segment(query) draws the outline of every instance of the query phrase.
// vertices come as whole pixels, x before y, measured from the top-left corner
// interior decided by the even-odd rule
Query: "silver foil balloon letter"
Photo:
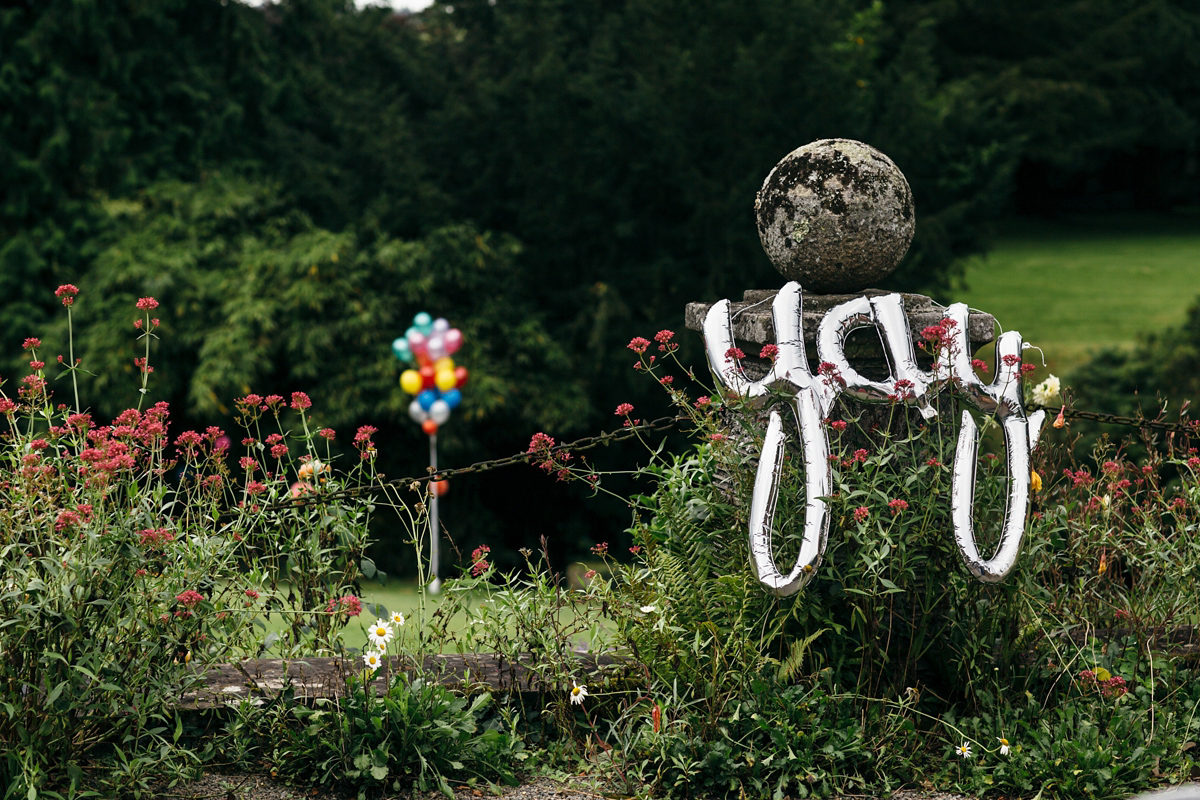
[[[832,473],[828,458],[829,442],[822,422],[837,394],[825,381],[815,378],[808,368],[802,332],[802,290],[797,282],[788,282],[776,296],[772,309],[779,353],[769,373],[758,381],[749,381],[737,360],[730,355],[734,342],[727,299],[713,305],[705,319],[704,332],[710,369],[726,387],[749,399],[764,399],[769,389],[776,388],[792,393],[804,453],[806,480],[806,511],[801,549],[794,567],[784,576],[775,563],[772,546],[773,525],[785,450],[786,436],[778,409],[772,409],[754,481],[749,523],[751,563],[757,578],[763,586],[776,595],[787,596],[799,591],[815,573],[823,555],[828,537],[829,517],[826,499],[832,492]]]
[[[833,364],[844,383],[846,392],[857,399],[869,402],[898,401],[915,404],[924,418],[929,419],[936,415],[928,400],[933,383],[933,375],[920,369],[917,364],[907,318],[900,295],[892,294],[874,298],[859,297],[831,309],[822,320],[817,333],[818,352],[822,362]],[[881,336],[891,373],[886,381],[874,381],[864,378],[849,363],[844,351],[846,339],[855,329],[874,326]]]

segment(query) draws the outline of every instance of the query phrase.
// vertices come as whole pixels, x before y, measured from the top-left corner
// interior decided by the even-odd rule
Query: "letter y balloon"
[[[786,575],[776,565],[772,548],[772,534],[787,437],[778,407],[772,407],[753,486],[749,524],[751,563],[758,580],[770,592],[785,597],[802,589],[820,565],[828,538],[829,514],[825,498],[832,494],[829,438],[823,422],[840,394],[865,402],[901,402],[915,407],[928,420],[936,415],[931,401],[938,392],[948,389],[1001,426],[1005,440],[1008,495],[999,548],[989,559],[979,553],[974,530],[973,507],[979,432],[969,412],[964,409],[956,447],[951,494],[955,542],[968,570],[983,582],[999,582],[1012,571],[1020,550],[1028,511],[1031,451],[1036,446],[1045,415],[1042,410],[1026,416],[1020,393],[1022,339],[1018,332],[1006,332],[997,341],[995,378],[987,385],[974,373],[967,337],[968,308],[962,302],[949,306],[939,327],[933,366],[927,371],[918,365],[908,319],[899,294],[854,298],[827,311],[816,333],[819,368],[814,376],[806,356],[802,325],[803,292],[798,282],[788,282],[774,298],[772,312],[779,354],[765,376],[751,381],[737,359],[728,299],[715,303],[702,323],[708,360],[714,376],[726,389],[758,405],[765,404],[772,393],[790,397],[795,409],[805,466],[806,510],[801,548],[795,564]],[[846,340],[856,329],[874,327],[882,340],[891,371],[885,380],[868,380],[851,365],[845,353]]]

